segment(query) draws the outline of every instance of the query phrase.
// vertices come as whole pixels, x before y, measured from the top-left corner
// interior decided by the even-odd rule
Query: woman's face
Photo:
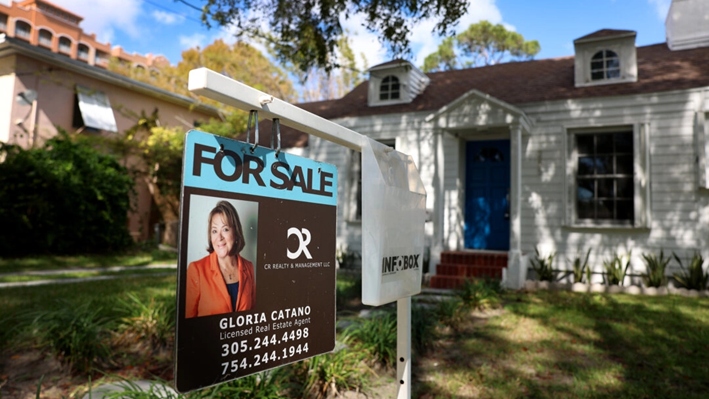
[[[210,231],[210,239],[213,248],[219,258],[224,258],[229,254],[234,244],[235,239],[234,238],[233,230],[227,223],[225,215],[218,213],[212,216]]]

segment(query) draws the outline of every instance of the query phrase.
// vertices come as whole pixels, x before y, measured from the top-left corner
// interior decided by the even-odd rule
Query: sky
[[[455,28],[458,33],[473,23],[483,20],[502,24],[509,30],[513,30],[523,35],[526,40],[538,40],[542,49],[535,59],[550,58],[573,55],[573,40],[603,28],[633,30],[637,32],[636,44],[640,46],[665,42],[664,22],[671,0],[470,0],[469,10]],[[97,40],[121,46],[128,52],[163,54],[175,65],[180,60],[182,51],[197,46],[203,47],[220,38],[232,43],[235,39],[228,29],[215,27],[207,28],[200,20],[201,12],[197,10],[204,4],[204,0],[49,0],[62,7],[84,17],[81,25],[85,32],[97,34]],[[367,66],[372,66],[391,59],[375,34],[366,31],[361,25],[362,19],[356,15],[343,22],[356,54],[365,54]],[[423,59],[437,48],[442,39],[431,34],[434,21],[426,20],[417,25],[411,36],[412,60],[417,67],[423,65]],[[12,0],[0,0],[7,4]]]

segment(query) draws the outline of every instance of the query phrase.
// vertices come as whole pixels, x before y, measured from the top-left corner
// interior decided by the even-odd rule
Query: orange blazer
[[[232,312],[231,301],[226,285],[219,268],[216,251],[199,260],[191,263],[187,269],[186,304],[185,317],[188,318],[227,313]],[[250,310],[255,302],[255,284],[253,264],[237,254],[237,264],[239,275],[239,287],[235,311],[243,311]]]

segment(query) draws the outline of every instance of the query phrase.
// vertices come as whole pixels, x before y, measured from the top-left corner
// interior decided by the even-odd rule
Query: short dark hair
[[[222,200],[213,208],[209,215],[208,222],[208,246],[207,251],[211,254],[214,250],[211,240],[211,224],[213,216],[217,214],[221,214],[225,216],[227,226],[233,229],[234,233],[235,242],[229,254],[229,255],[234,256],[240,253],[245,246],[244,234],[238,213],[234,207],[230,202]]]

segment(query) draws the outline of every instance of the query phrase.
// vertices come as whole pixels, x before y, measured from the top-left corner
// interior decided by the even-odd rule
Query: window
[[[632,222],[634,218],[633,207],[634,196],[633,187],[633,144],[632,131],[626,132],[584,134],[576,136],[577,156],[576,200],[577,208],[577,216],[579,220],[615,220]]]
[[[51,32],[45,29],[41,29],[39,30],[38,43],[39,45],[51,48],[52,44],[52,40],[53,36]]]
[[[7,30],[8,15],[0,13],[0,32],[6,32]]]
[[[399,80],[396,76],[390,75],[384,78],[381,83],[380,87],[379,100],[396,100],[400,99],[400,85]]]
[[[101,130],[113,132],[118,132],[114,114],[107,95],[100,91],[80,86],[76,86],[76,98],[74,110],[73,126],[77,128],[82,128],[95,131]]]
[[[569,184],[567,195],[567,223],[576,226],[589,226],[610,227],[614,226],[645,227],[649,225],[649,184],[647,140],[648,128],[645,124],[630,126],[578,130],[569,135],[569,159],[567,173]]]
[[[70,38],[64,37],[60,37],[59,40],[59,44],[58,49],[60,53],[69,54],[71,53],[72,42]]]
[[[350,221],[361,221],[362,217],[362,156],[361,152],[351,150],[350,155],[351,165],[349,177],[347,199],[348,197],[347,218]],[[389,140],[377,140],[381,143],[395,149],[395,139],[391,139]]]
[[[620,62],[618,56],[615,52],[608,50],[603,50],[594,54],[591,61],[591,80],[593,81],[611,79],[620,78]]]
[[[83,61],[88,61],[89,55],[89,47],[86,45],[82,43],[81,42],[78,46],[77,53],[77,58]]]
[[[25,40],[29,40],[31,35],[31,29],[32,29],[30,24],[26,22],[18,20],[15,24],[15,37],[20,38]]]
[[[108,53],[107,53],[103,51],[97,50],[95,56],[95,63],[96,65],[105,66],[107,65],[109,57]]]

